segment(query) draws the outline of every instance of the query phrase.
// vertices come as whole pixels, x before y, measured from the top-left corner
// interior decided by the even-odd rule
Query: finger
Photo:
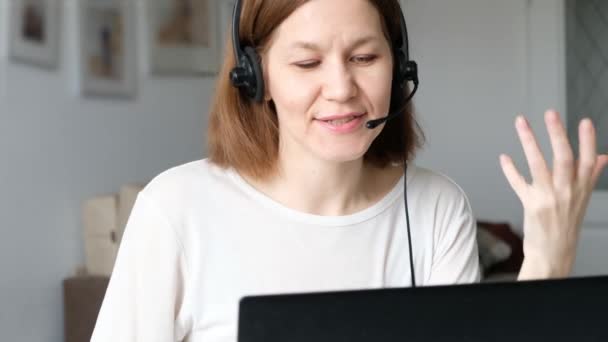
[[[538,183],[545,186],[552,186],[551,176],[544,158],[535,138],[534,134],[526,119],[521,115],[516,118],[516,127],[531,173],[533,183]]]
[[[601,155],[597,158],[597,162],[593,171],[592,176],[592,188],[594,188],[605,167],[608,166],[608,155]]]
[[[526,197],[526,191],[528,187],[528,184],[523,176],[519,172],[510,157],[504,154],[500,154],[500,163],[504,174],[512,188],[522,202]]]
[[[579,162],[577,176],[581,182],[588,183],[591,179],[597,163],[597,156],[596,135],[594,127],[590,119],[586,118],[579,123]]]
[[[557,189],[567,188],[571,185],[574,178],[575,166],[575,162],[573,153],[566,131],[558,113],[554,110],[550,110],[545,113],[545,121],[549,135],[553,151],[553,182]]]

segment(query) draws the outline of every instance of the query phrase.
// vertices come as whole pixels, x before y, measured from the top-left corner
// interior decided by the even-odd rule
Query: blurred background
[[[206,157],[207,114],[223,50],[232,1],[226,0],[150,0],[146,1],[26,0],[0,0],[0,307],[0,341],[77,341],[66,318],[78,312],[68,288],[99,301],[100,292],[86,292],[100,283],[76,285],[65,281],[78,276],[104,274],[104,267],[90,259],[111,255],[120,239],[120,223],[128,213],[128,200],[120,195],[125,186],[143,184],[170,167]],[[600,152],[608,153],[608,2],[600,0],[403,0],[409,32],[411,57],[419,63],[421,86],[414,100],[420,124],[429,139],[415,163],[448,175],[464,189],[479,220],[506,225],[521,236],[522,207],[499,168],[498,156],[507,152],[527,176],[527,165],[513,125],[517,113],[526,114],[549,161],[553,158],[542,115],[548,107],[561,111],[576,149],[578,121],[588,115],[597,126]],[[585,217],[575,276],[608,274],[608,172],[604,172]],[[86,246],[87,234],[99,239],[99,248]]]

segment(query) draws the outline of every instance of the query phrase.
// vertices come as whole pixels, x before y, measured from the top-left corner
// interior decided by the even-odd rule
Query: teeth
[[[327,122],[331,124],[331,125],[338,126],[345,124],[355,119],[354,115],[353,117],[346,118],[335,120],[330,120],[325,122]]]

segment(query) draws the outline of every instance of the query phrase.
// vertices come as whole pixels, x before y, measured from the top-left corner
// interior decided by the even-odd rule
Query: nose
[[[339,102],[345,102],[357,95],[358,88],[353,73],[345,63],[341,62],[337,62],[326,65],[324,72],[324,83],[322,93],[327,100]]]

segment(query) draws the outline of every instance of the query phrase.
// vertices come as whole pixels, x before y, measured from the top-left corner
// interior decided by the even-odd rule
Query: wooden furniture
[[[91,338],[96,321],[109,281],[109,277],[97,276],[76,276],[63,280],[64,315],[65,342],[89,342]]]

